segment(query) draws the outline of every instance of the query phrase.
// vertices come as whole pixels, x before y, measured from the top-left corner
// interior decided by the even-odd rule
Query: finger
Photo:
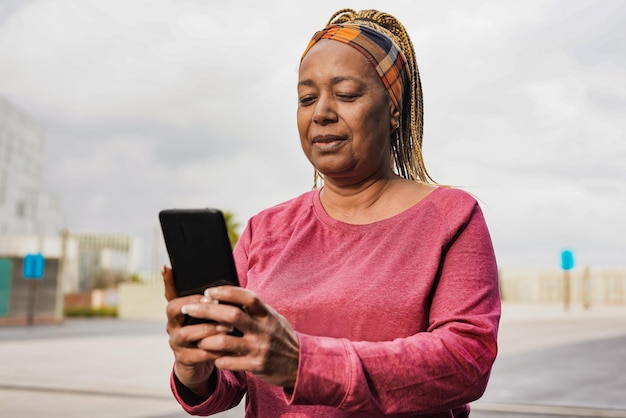
[[[219,286],[207,289],[205,293],[208,296],[221,302],[225,302],[239,306],[251,316],[261,317],[269,315],[269,311],[265,304],[261,301],[255,293],[249,290],[235,286]]]
[[[238,325],[251,318],[240,308],[229,304],[220,303],[216,300],[204,297],[200,302],[194,302],[181,306],[181,312],[194,318],[205,319],[228,325]]]
[[[171,300],[167,303],[166,308],[166,313],[169,318],[178,316],[183,314],[182,309],[183,306],[191,304],[197,304],[202,303],[204,297],[200,295],[191,295],[186,297],[176,298]]]
[[[254,374],[260,374],[260,362],[256,359],[252,357],[248,356],[233,355],[232,353],[225,353],[214,360],[215,366],[223,370],[238,371],[248,371]]]
[[[208,337],[207,337],[197,342],[197,347],[215,354],[219,354],[219,357],[226,356],[230,356],[237,357],[248,351],[247,343],[245,343],[241,337],[235,337],[225,333],[219,333]]]
[[[170,334],[169,344],[173,351],[182,355],[185,362],[213,360],[218,357],[225,354],[233,355],[232,351],[225,351],[221,345],[217,344],[200,344],[201,341],[208,340],[217,335],[225,335],[225,333],[218,328],[225,328],[218,324],[207,323],[203,324],[190,325],[179,328],[174,332]],[[197,353],[193,350],[199,350],[208,352],[209,356],[199,353]]]
[[[216,353],[195,347],[186,347],[176,346],[172,348],[174,352],[176,361],[177,361],[185,365],[190,366],[201,363],[209,362],[214,362],[223,353]]]
[[[200,324],[188,325],[180,328],[174,339],[175,342],[183,346],[188,346],[197,347],[197,342],[203,339],[218,334],[222,334],[216,328],[216,323],[202,323]]]
[[[221,337],[223,346],[216,345],[216,347],[229,347],[234,353],[225,353],[214,360],[215,366],[221,369],[236,371],[249,371],[267,382],[280,386],[293,387],[299,364],[299,346],[295,335],[285,340],[277,345],[272,343],[244,335],[245,336],[232,342],[232,337]]]
[[[186,297],[178,298],[171,300],[166,306],[166,310],[167,322],[166,329],[169,334],[182,327],[185,325],[186,315],[182,311],[182,307],[189,304],[200,303],[205,298],[199,295],[191,295]]]
[[[172,269],[164,265],[161,272],[163,278],[164,286],[164,291],[165,297],[167,301],[171,301],[177,297],[177,293],[174,284],[173,274]]]

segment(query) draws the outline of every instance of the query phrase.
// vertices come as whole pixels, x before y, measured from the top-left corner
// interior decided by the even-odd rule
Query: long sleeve
[[[182,392],[188,390],[178,380],[172,371],[170,381],[170,386],[174,396],[177,401],[188,414],[195,415],[199,415],[206,416],[224,411],[233,408],[239,404],[246,391],[245,374],[218,370],[216,368],[217,378],[216,388],[212,395],[203,402],[196,405],[189,405],[183,399]]]
[[[477,399],[484,392],[497,350],[497,331],[500,308],[496,265],[492,246],[480,209],[476,205],[466,224],[458,227],[443,254],[439,277],[433,291],[428,330],[391,341],[373,342],[355,342],[345,339],[300,335],[300,365],[295,389],[285,396],[291,404],[322,404],[348,411],[395,413],[433,413],[450,409]],[[380,327],[386,327],[384,319],[379,322]]]

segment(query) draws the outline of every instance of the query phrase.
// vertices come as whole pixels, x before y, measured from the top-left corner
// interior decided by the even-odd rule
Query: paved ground
[[[495,364],[489,386],[483,398],[475,403],[473,418],[499,417],[626,417],[626,307],[596,307],[588,311],[575,307],[568,311],[559,306],[540,306],[504,305],[500,336],[500,354]]]
[[[8,417],[179,418],[186,416],[172,398],[167,385],[172,359],[162,321],[71,320],[61,325],[0,328],[0,417]],[[472,418],[605,417],[626,417],[626,307],[594,307],[589,312],[574,308],[566,312],[559,306],[505,305],[500,336],[500,355],[495,365],[489,387],[484,397],[473,405]],[[243,417],[242,408],[217,415],[221,418],[238,418]]]

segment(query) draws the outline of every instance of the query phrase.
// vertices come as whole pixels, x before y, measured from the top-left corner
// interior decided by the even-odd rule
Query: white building
[[[122,272],[126,274],[135,272],[139,264],[139,240],[132,236],[107,234],[73,233],[67,232],[65,219],[57,199],[46,190],[44,182],[45,152],[45,135],[43,129],[4,98],[0,97],[0,325],[24,322],[25,300],[29,287],[22,274],[23,261],[26,254],[41,253],[46,258],[44,278],[37,282],[39,290],[36,316],[39,321],[57,321],[62,318],[63,294],[92,290],[94,282],[94,276],[103,272]]]
[[[0,97],[0,234],[21,235],[35,234],[45,236],[59,236],[65,225],[65,221],[57,200],[45,188],[43,175],[45,160],[45,136],[42,128],[6,100]]]
[[[84,233],[86,234],[75,233],[71,233],[69,237],[77,243],[79,257],[78,264],[78,277],[77,290],[83,291],[92,289],[94,275],[101,271],[122,271],[128,273],[136,272],[140,262],[140,239],[129,235],[102,234]]]

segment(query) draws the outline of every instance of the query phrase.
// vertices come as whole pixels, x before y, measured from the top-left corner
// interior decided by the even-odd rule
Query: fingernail
[[[208,288],[207,290],[206,288],[207,296],[212,296],[214,297],[219,295],[219,293],[216,288]]]
[[[210,297],[203,296],[200,300],[201,303],[217,304],[220,302],[216,299],[214,299]]]
[[[221,332],[225,332],[230,333],[234,331],[234,327],[232,326],[228,326],[219,324],[219,325],[216,326],[216,331]]]
[[[190,305],[185,305],[181,308],[181,312],[184,314],[188,314],[194,312],[198,310],[198,306],[194,304],[188,304]]]
[[[206,303],[211,303],[216,304],[220,302],[218,300],[211,297],[214,293],[211,290],[211,288],[207,288],[204,292],[204,298],[201,300]]]

